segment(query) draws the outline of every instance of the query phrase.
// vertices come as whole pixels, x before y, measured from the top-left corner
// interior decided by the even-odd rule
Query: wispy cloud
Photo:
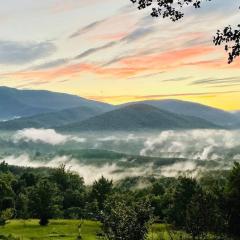
[[[97,27],[99,26],[106,21],[106,19],[102,19],[104,20],[101,20],[93,22],[78,30],[69,36],[70,39],[78,37],[93,30]]]
[[[124,43],[127,44],[136,41],[145,37],[153,32],[154,32],[154,28],[152,27],[147,28],[141,27],[139,28],[138,28],[128,34],[126,33],[120,35],[124,35],[117,41],[114,41],[108,42],[100,47],[90,48],[85,51],[77,56],[76,57],[75,59],[81,59],[81,58],[89,56],[103,50],[119,45]],[[97,24],[98,23],[93,23],[93,26],[88,26],[88,29],[96,26]],[[109,63],[105,64],[107,65],[111,64]],[[110,62],[113,63],[113,61]]]
[[[207,85],[218,84],[235,83],[239,83],[240,85],[240,76],[236,76],[234,77],[217,78],[216,77],[204,79],[197,80],[192,82],[191,85]]]
[[[163,79],[162,82],[176,82],[188,80],[193,77],[191,76],[188,76],[184,77],[177,77],[173,78]]]
[[[67,77],[75,75],[82,73],[91,73],[100,76],[109,76],[123,78],[129,78],[134,77],[139,74],[144,74],[149,71],[149,69],[157,71],[165,71],[170,69],[179,67],[184,66],[184,60],[186,60],[204,55],[214,51],[214,49],[209,47],[204,47],[200,46],[197,48],[188,48],[176,51],[172,51],[149,55],[145,55],[133,57],[126,58],[119,61],[116,66],[109,67],[90,64],[81,63],[77,64],[71,64],[67,66],[60,67],[47,70],[31,71],[23,71],[12,73],[6,74],[3,76],[12,76],[24,78],[42,78],[50,80],[56,79],[60,77]],[[98,51],[105,47],[104,46],[99,49],[91,50],[91,52]],[[83,53],[80,58],[92,53]]]
[[[28,63],[38,59],[41,59],[51,55],[52,54],[56,51],[56,47],[53,43],[49,42],[41,42],[37,43],[31,42],[24,42],[4,41],[0,41],[0,64],[7,65],[15,65]]]
[[[114,41],[115,42],[111,42],[99,47],[93,48],[91,48],[87,50],[75,57],[75,59],[80,59],[96,53],[103,50],[110,48],[116,45],[118,43]]]
[[[35,66],[31,67],[32,70],[40,70],[54,68],[61,66],[69,62],[69,59],[58,59],[51,61]]]
[[[145,78],[143,79],[155,77],[167,72],[163,71],[160,71],[158,72],[157,72],[146,74],[141,75],[133,77],[127,78],[130,79],[142,79]]]

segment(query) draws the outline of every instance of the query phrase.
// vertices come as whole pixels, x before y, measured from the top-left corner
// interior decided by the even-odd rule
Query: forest
[[[120,181],[114,182],[103,177],[96,181],[90,186],[85,184],[83,178],[63,164],[57,168],[42,168],[34,169],[11,166],[2,161],[0,168],[0,231],[14,219],[20,219],[25,222],[31,219],[38,219],[40,225],[43,229],[54,219],[68,219],[79,220],[79,224],[84,219],[98,222],[101,227],[97,234],[99,239],[120,240],[138,240],[151,239],[149,235],[153,224],[163,224],[166,228],[170,239],[239,239],[240,231],[240,164],[236,162],[231,170],[207,172],[197,179],[183,175],[176,178],[164,177],[158,179],[153,177],[149,180],[151,184],[144,184],[144,180],[130,177]],[[78,239],[84,239],[79,232]],[[163,239],[160,234],[156,239]],[[9,239],[2,235],[2,239]]]

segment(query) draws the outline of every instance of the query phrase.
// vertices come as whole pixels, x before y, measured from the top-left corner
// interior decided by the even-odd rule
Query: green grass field
[[[15,237],[20,240],[55,240],[59,239],[68,240],[77,240],[79,233],[78,227],[81,222],[80,220],[51,220],[48,226],[43,227],[38,224],[38,220],[29,220],[25,221],[21,220],[10,220],[8,224],[0,228],[0,235],[5,236],[11,235]],[[82,221],[81,234],[83,240],[94,240],[98,239],[95,235],[101,231],[101,227],[99,222],[89,221]],[[166,226],[162,224],[156,224],[151,227],[149,233],[149,240],[171,240],[166,230]],[[175,234],[174,238],[178,239],[177,235],[180,233]]]
[[[55,239],[72,240],[76,240],[78,235],[78,226],[81,222],[78,220],[51,220],[49,225],[45,227],[40,227],[37,220],[30,220],[26,221],[16,220],[12,220],[5,226],[0,228],[0,235],[7,235],[11,234],[16,237],[17,237],[21,240],[40,240],[38,239],[44,240]],[[93,240],[97,239],[95,234],[100,231],[100,225],[98,222],[88,221],[84,221],[82,227],[82,236],[84,240]]]

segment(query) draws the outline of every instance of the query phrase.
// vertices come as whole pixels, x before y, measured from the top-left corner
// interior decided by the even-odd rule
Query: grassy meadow
[[[38,224],[38,220],[29,220],[25,221],[21,220],[10,220],[8,224],[0,228],[0,240],[5,238],[2,236],[7,236],[11,235],[16,238],[20,240],[51,240],[49,239],[78,240],[79,232],[78,227],[81,221],[77,220],[51,220],[49,226],[43,227]],[[101,231],[101,227],[99,222],[89,221],[82,221],[81,234],[83,240],[91,240],[102,239],[96,236]],[[148,240],[169,240],[170,238],[166,230],[166,226],[161,224],[155,224],[150,228]],[[177,240],[178,233],[174,236]]]
[[[6,226],[0,227],[0,235],[7,236],[11,234],[15,237],[19,238],[19,240],[37,240],[39,239],[44,240],[55,239],[72,240],[76,240],[79,234],[78,226],[81,222],[78,220],[51,220],[49,226],[43,227],[38,224],[38,220],[29,220],[25,221],[21,220],[11,220]],[[93,240],[97,239],[96,235],[100,230],[100,225],[98,222],[88,221],[84,221],[82,225],[81,231],[82,239],[87,240]]]

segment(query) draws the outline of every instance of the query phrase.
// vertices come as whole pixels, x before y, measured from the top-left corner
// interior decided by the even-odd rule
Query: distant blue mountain
[[[52,92],[48,91],[36,90],[20,90],[12,88],[4,87],[0,87],[0,120],[5,120],[14,118],[19,117],[24,117],[31,116],[43,113],[58,111],[71,108],[80,107],[88,107],[92,109],[96,107],[98,109],[104,111],[112,110],[113,106],[103,103],[85,99],[78,96],[68,94]]]
[[[0,122],[0,129],[5,130],[18,130],[26,128],[51,128],[76,122],[80,122],[92,117],[103,113],[106,111],[105,108],[99,107],[88,107],[82,106],[84,107],[79,107],[67,109],[55,112],[46,113],[42,113],[37,115],[10,120],[8,121]]]
[[[233,113],[196,103],[176,100],[152,100],[135,103],[129,103],[117,106],[113,106],[109,104],[85,99],[78,96],[68,94],[37,90],[21,90],[5,87],[0,87],[0,129],[16,130],[20,129],[33,127],[38,128],[58,128],[70,130],[131,130],[148,129],[211,128],[219,127],[226,128],[240,128],[240,112]]]
[[[116,109],[91,118],[87,120],[66,125],[59,128],[59,130],[68,131],[109,131],[134,131],[155,130],[184,129],[207,128],[219,128],[218,126],[212,123],[200,118],[188,116],[181,115],[169,112],[150,105],[144,104],[135,104]]]
[[[226,127],[230,127],[239,126],[240,118],[240,117],[238,117],[232,113],[215,108],[200,104],[186,101],[174,100],[150,100],[146,101],[138,102],[150,105],[166,111],[178,114],[195,117],[201,118],[213,123],[219,125]],[[128,105],[134,103],[129,103],[122,106]]]
[[[240,111],[235,111],[237,112],[232,113],[240,119]]]

